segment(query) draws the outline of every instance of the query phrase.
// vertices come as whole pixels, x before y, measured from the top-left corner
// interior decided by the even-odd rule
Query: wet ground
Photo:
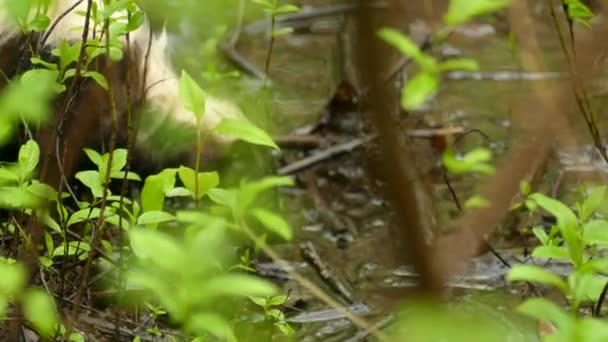
[[[418,277],[407,260],[407,253],[395,244],[393,215],[382,195],[382,183],[374,173],[374,158],[378,157],[371,130],[356,105],[356,80],[348,61],[348,27],[352,20],[349,7],[338,7],[326,1],[303,1],[303,16],[280,22],[295,28],[295,34],[276,40],[270,72],[274,92],[270,94],[275,131],[286,143],[277,165],[279,172],[296,175],[298,182],[296,188],[283,191],[283,205],[296,230],[298,243],[278,248],[294,269],[312,279],[353,311],[371,319],[390,322],[391,317],[380,314],[382,308],[394,301],[393,292],[402,294],[415,286]],[[531,92],[533,81],[568,78],[561,69],[542,74],[525,73],[520,68],[516,49],[510,41],[504,17],[498,16],[470,24],[455,31],[446,42],[431,49],[439,58],[472,57],[480,62],[480,72],[456,72],[448,74],[437,97],[423,110],[403,118],[408,127],[423,129],[440,126],[480,131],[467,135],[457,146],[462,152],[479,145],[489,147],[499,159],[513,139],[511,116],[514,103]],[[511,309],[530,289],[506,284],[504,277],[508,269],[505,263],[542,262],[528,258],[527,253],[534,240],[520,231],[530,224],[540,222],[534,217],[535,222],[518,219],[501,228],[493,243],[502,260],[490,253],[474,259],[468,272],[449,281],[454,293],[465,306],[494,315],[512,328],[514,341],[535,340],[535,329],[528,320],[511,313]],[[301,325],[298,334],[305,340],[362,340],[343,314],[326,308],[272,263],[260,263],[257,271],[281,282],[290,294],[289,321]],[[566,199],[574,198],[578,184],[584,181],[600,181],[606,179],[608,168],[589,144],[582,127],[574,127],[582,133],[581,145],[557,150],[537,190]],[[438,210],[444,223],[459,214],[440,171],[437,156],[429,139],[413,137],[411,142],[419,145],[417,168],[431,180]],[[239,54],[259,71],[263,71],[268,41],[264,35],[264,22],[254,22],[244,27],[239,41],[235,47]],[[547,22],[539,32],[549,67],[558,65],[564,58]],[[463,199],[472,195],[479,177],[462,177],[450,180],[457,195]],[[430,24],[418,19],[409,29],[413,35],[424,36]],[[567,265],[554,262],[548,266],[561,273],[567,272]],[[538,20],[543,20],[541,7]]]

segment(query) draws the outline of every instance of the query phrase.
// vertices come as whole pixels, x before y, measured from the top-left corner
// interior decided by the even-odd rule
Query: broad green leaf
[[[250,276],[242,274],[225,274],[209,279],[205,284],[201,284],[200,290],[204,293],[213,293],[218,296],[240,296],[245,297],[252,296],[256,297],[265,296],[270,296],[276,293],[276,288],[270,282]]]
[[[608,221],[604,220],[594,220],[589,222],[584,225],[584,229],[583,238],[586,243],[590,245],[598,244],[603,245],[608,245]]]
[[[490,150],[483,148],[477,148],[472,151],[459,158],[455,154],[453,149],[447,149],[442,156],[442,160],[444,165],[450,173],[457,175],[468,173],[480,173],[488,175],[493,174],[495,170],[493,166],[489,164],[492,157],[492,154]]]
[[[564,260],[570,260],[569,252],[567,248],[563,246],[540,246],[535,248],[532,254],[534,257],[551,259]]]
[[[547,245],[550,241],[549,242],[550,239],[548,235],[542,226],[536,226],[532,228],[532,231],[535,236],[536,236],[543,245]]]
[[[29,29],[34,31],[37,32],[41,32],[45,30],[49,27],[50,23],[50,19],[46,14],[42,13],[38,13],[28,24]]]
[[[528,281],[548,285],[553,285],[565,293],[568,291],[568,284],[559,276],[541,267],[530,265],[517,265],[509,270],[506,279],[511,282],[514,281]]]
[[[70,217],[67,222],[68,227],[74,224],[82,222],[89,220],[98,218],[101,212],[99,208],[84,208],[73,213]]]
[[[455,59],[450,59],[440,63],[439,66],[440,71],[451,71],[455,70],[462,71],[476,71],[479,69],[479,65],[475,60],[466,58],[453,58]]]
[[[27,320],[31,322],[37,332],[44,338],[51,338],[55,333],[59,323],[59,320],[54,301],[52,297],[43,291],[34,289],[28,289],[24,294],[22,298],[22,303],[24,315]]]
[[[417,109],[427,101],[427,99],[437,91],[439,86],[439,73],[421,71],[409,80],[403,89],[401,103],[402,107],[407,110],[413,110]]]
[[[162,210],[164,203],[166,191],[167,192],[174,188],[177,169],[165,169],[158,174],[147,177],[144,183],[141,194],[142,211]]]
[[[19,292],[24,285],[27,279],[27,271],[21,264],[17,263],[8,263],[4,261],[0,261],[0,297],[9,297],[14,295]]]
[[[186,328],[190,332],[201,335],[207,333],[209,333],[219,339],[231,342],[237,340],[232,330],[232,324],[218,314],[214,313],[196,313],[187,319]]]
[[[187,264],[186,257],[182,248],[174,241],[172,237],[162,233],[154,231],[142,229],[132,229],[129,233],[130,240],[132,249],[135,255],[144,262],[151,262],[165,270],[170,271],[174,271],[182,268]]]
[[[82,182],[86,187],[90,189],[92,193],[95,198],[101,198],[103,195],[104,188],[102,184],[100,175],[98,171],[88,170],[90,171],[81,171],[76,173],[75,178]]]
[[[571,259],[575,265],[580,265],[582,259],[583,247],[577,233],[578,225],[578,219],[571,209],[559,201],[546,196],[540,193],[535,193],[529,196],[529,198],[535,201],[544,209],[555,216],[557,219],[557,225],[565,242],[569,250]]]
[[[230,190],[219,188],[210,189],[207,195],[212,201],[218,204],[222,205],[231,209],[235,209],[235,204],[236,198],[234,190]]]
[[[582,221],[586,221],[600,206],[605,198],[606,192],[606,186],[601,186],[589,190],[587,197],[583,202],[581,212],[579,212],[579,217],[580,215]]]
[[[171,214],[167,212],[163,211],[148,211],[144,213],[138,218],[137,223],[139,225],[157,224],[172,221],[176,218]]]
[[[84,151],[87,156],[97,167],[99,169],[103,167],[103,162],[101,154],[100,154],[96,151],[91,149],[85,148]]]
[[[462,24],[472,19],[473,17],[490,13],[505,7],[511,2],[508,0],[451,0],[447,13],[444,17],[445,23],[449,25],[457,25]]]
[[[288,4],[280,6],[274,10],[274,14],[277,15],[287,14],[292,13],[298,12],[300,9],[299,7],[291,4]]]
[[[252,302],[261,307],[265,307],[268,301],[268,299],[264,297],[259,297],[249,296],[249,298]]]
[[[109,90],[109,85],[107,80],[104,75],[98,72],[92,71],[87,71],[82,74],[83,77],[91,78],[100,86],[105,90]]]
[[[288,241],[292,239],[293,235],[292,230],[289,224],[282,218],[274,213],[264,209],[259,208],[251,210],[253,215],[259,222],[263,224],[266,229],[273,232]]]
[[[268,305],[271,306],[277,306],[285,304],[287,302],[288,298],[286,295],[278,295],[280,296],[275,296],[269,299],[268,301]]]
[[[197,199],[201,199],[209,190],[219,185],[219,176],[217,172],[200,172],[196,177],[198,180],[198,193],[196,190],[195,170],[187,167],[181,166],[178,171],[180,179],[186,188],[194,194],[198,195]]]
[[[205,101],[206,95],[202,89],[199,86],[191,77],[186,71],[182,71],[182,72],[179,84],[179,90],[180,96],[186,109],[194,114],[198,123],[202,120],[205,110]]]
[[[522,304],[518,306],[517,311],[525,314],[540,320],[545,320],[554,324],[561,330],[564,332],[572,331],[574,324],[573,319],[559,306],[545,298],[532,298],[527,300]]]
[[[419,64],[424,71],[436,71],[437,68],[436,63],[433,58],[427,55],[420,50],[416,43],[412,41],[409,37],[394,29],[390,28],[383,28],[378,31],[379,37],[397,49],[403,54],[409,57]]]
[[[35,170],[39,162],[40,154],[40,150],[38,144],[33,140],[28,140],[25,144],[21,146],[18,156],[18,163],[22,174],[27,176]]]
[[[279,148],[272,139],[266,132],[247,121],[243,119],[224,118],[214,129],[215,132],[219,134],[224,135],[245,141],[254,144],[271,147],[279,151]]]

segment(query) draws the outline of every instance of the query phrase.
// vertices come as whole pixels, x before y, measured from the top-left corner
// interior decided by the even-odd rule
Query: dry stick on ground
[[[407,144],[396,117],[399,112],[399,93],[395,86],[384,81],[383,76],[386,72],[387,58],[394,55],[393,49],[377,38],[376,33],[379,28],[376,18],[365,6],[365,1],[360,0],[357,15],[356,59],[363,84],[369,85],[370,89],[364,101],[371,120],[376,129],[380,148],[383,176],[387,186],[388,197],[396,213],[401,230],[395,233],[399,242],[406,246],[412,257],[416,268],[420,275],[420,289],[430,294],[439,295],[443,285],[441,278],[432,267],[426,236],[434,230],[432,226],[434,221],[430,204],[430,197],[415,167],[415,160],[411,145]],[[394,11],[388,10],[383,15],[390,14]],[[394,1],[389,4],[395,6]],[[390,19],[384,16],[385,20]]]
[[[496,174],[481,189],[481,194],[491,203],[487,208],[469,209],[454,223],[455,232],[439,239],[434,246],[435,254],[434,272],[442,274],[446,278],[462,270],[464,263],[472,257],[486,251],[486,237],[492,233],[508,212],[513,198],[517,195],[520,180],[538,177],[543,171],[558,133],[569,133],[567,121],[561,112],[566,108],[561,102],[564,98],[559,92],[560,88],[553,81],[540,81],[532,84],[539,104],[534,107],[525,107],[525,111],[516,111],[520,118],[514,122],[519,128],[519,133],[512,145],[509,152],[500,164]],[[546,72],[541,49],[538,44],[533,19],[529,13],[526,0],[514,0],[509,10],[509,22],[521,50],[520,57],[524,69],[533,72]]]

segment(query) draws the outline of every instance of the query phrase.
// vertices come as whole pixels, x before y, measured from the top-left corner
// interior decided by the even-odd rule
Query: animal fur
[[[105,76],[112,87],[117,111],[120,117],[120,138],[126,142],[126,122],[127,112],[138,113],[137,121],[142,123],[137,142],[138,150],[154,157],[146,148],[158,132],[169,124],[191,131],[197,129],[194,115],[186,110],[180,99],[178,77],[171,65],[167,51],[167,33],[153,34],[147,21],[144,25],[129,35],[129,47],[125,49],[125,58],[119,62],[110,62],[108,58],[98,58],[92,65]],[[83,147],[107,142],[107,132],[111,130],[111,109],[108,93],[90,79],[83,79],[74,101],[65,114],[60,112],[69,99],[62,97],[56,100],[55,114],[48,126],[40,132],[38,139],[46,157],[46,163],[43,167],[43,177],[51,184],[58,184],[61,174],[71,175],[75,168]],[[31,56],[29,47],[45,34],[24,35],[10,20],[3,9],[4,0],[0,0],[0,71],[10,79],[32,67],[27,62]],[[58,22],[49,35],[41,52],[43,56],[63,41],[74,42],[81,41],[85,17],[76,13],[87,11],[87,1],[83,1],[59,20],[78,0],[56,0],[47,11],[52,23]],[[220,122],[223,117],[242,117],[239,108],[227,101],[208,96],[206,103],[206,110],[201,129],[208,131]],[[60,152],[61,158],[56,157],[57,146],[65,146],[65,153]],[[7,82],[0,79],[0,88]],[[65,144],[56,144],[59,137]],[[58,164],[57,160],[62,160],[62,165]],[[61,127],[59,134],[56,127]]]

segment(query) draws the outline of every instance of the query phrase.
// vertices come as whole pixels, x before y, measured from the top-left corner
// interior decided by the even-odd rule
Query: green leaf
[[[219,176],[217,172],[201,172],[196,176],[198,179],[198,192],[196,191],[195,174],[195,170],[187,167],[181,166],[178,171],[180,179],[186,188],[194,194],[198,195],[197,199],[201,199],[209,190],[219,185]]]
[[[439,86],[439,76],[437,73],[421,71],[409,80],[403,89],[401,103],[402,107],[407,110],[413,110],[417,109],[426,102],[428,98],[436,92]]]
[[[28,140],[25,144],[21,146],[18,156],[18,162],[20,170],[24,175],[28,175],[33,172],[36,168],[39,162],[40,154],[40,150],[38,144],[33,140]]]
[[[266,132],[247,121],[242,119],[225,118],[213,129],[216,133],[239,139],[254,144],[271,147],[279,151],[279,148],[272,139]]]
[[[43,291],[34,289],[29,289],[24,293],[22,301],[24,316],[34,326],[36,331],[44,338],[49,338],[53,336],[59,324],[58,316],[53,298]]]
[[[214,188],[209,190],[208,197],[214,202],[218,204],[234,210],[235,208],[236,196],[234,190],[230,190],[218,188]]]
[[[520,193],[525,196],[527,196],[531,191],[531,187],[530,182],[529,182],[526,180],[522,180],[519,185]]]
[[[567,293],[568,287],[567,283],[559,276],[543,268],[532,265],[517,265],[509,270],[506,279],[511,282],[514,281],[528,281],[548,285],[553,285],[565,293]]]
[[[264,209],[259,208],[254,210],[253,208],[252,213],[255,218],[263,224],[266,229],[273,232],[288,241],[292,239],[293,235],[292,230],[289,224],[282,218],[274,213]]]
[[[179,90],[180,96],[186,109],[194,114],[197,122],[200,122],[205,112],[205,102],[206,96],[203,90],[199,86],[191,77],[186,71],[182,71],[182,72],[179,84]]]
[[[534,257],[551,259],[564,260],[570,260],[569,252],[567,248],[563,246],[540,246],[535,248],[532,254]]]
[[[200,334],[208,333],[222,340],[231,341],[235,341],[237,340],[233,332],[231,323],[218,314],[212,313],[195,313],[187,320],[186,327],[187,330],[193,333]]]
[[[74,224],[82,222],[89,220],[98,218],[101,212],[99,208],[84,208],[73,213],[70,217],[67,222],[68,227]]]
[[[174,188],[175,182],[176,169],[164,169],[158,174],[147,177],[142,188],[141,197],[142,207],[143,211],[162,210],[165,198],[165,193]]]
[[[104,75],[98,72],[92,71],[87,71],[81,75],[84,77],[91,78],[100,86],[105,90],[109,90],[109,85],[107,80]]]
[[[300,8],[297,6],[291,4],[288,4],[280,6],[273,11],[275,16],[278,15],[293,13],[300,11]]]
[[[18,293],[25,284],[27,277],[27,271],[21,264],[17,263],[8,263],[4,261],[0,261],[0,297],[10,297]]]
[[[151,262],[166,271],[174,271],[182,268],[188,264],[183,249],[168,235],[155,231],[140,229],[132,229],[129,233],[130,240],[133,253],[140,259],[145,262]]]
[[[445,23],[450,26],[462,24],[477,16],[493,12],[507,6],[511,2],[508,0],[451,0],[447,13],[444,17]]]
[[[535,201],[544,209],[555,216],[557,219],[557,226],[569,249],[571,260],[575,265],[580,265],[582,261],[583,247],[577,233],[578,227],[578,219],[571,209],[559,201],[551,198],[539,193],[534,193],[528,197]]]
[[[29,29],[34,31],[37,32],[41,32],[45,30],[49,27],[50,23],[50,19],[46,14],[42,13],[38,13],[28,24]]]
[[[145,23],[145,15],[142,11],[138,11],[134,13],[133,12],[130,19],[126,27],[126,31],[128,32],[132,32],[136,30],[140,27]]]
[[[555,324],[557,328],[566,333],[572,330],[574,325],[573,319],[559,306],[547,299],[543,298],[532,298],[527,300],[522,304],[518,306],[517,311],[525,314],[540,320],[544,320]]]
[[[101,154],[100,154],[96,151],[91,149],[85,148],[84,151],[87,156],[97,167],[99,169],[103,167],[103,162]]]
[[[469,173],[480,173],[490,175],[494,173],[494,167],[488,163],[492,159],[492,154],[490,150],[483,148],[477,148],[472,151],[459,158],[456,157],[453,149],[447,149],[442,156],[442,160],[444,165],[450,173],[457,175]]]
[[[90,171],[81,171],[76,173],[75,178],[82,182],[86,187],[90,189],[92,193],[95,198],[101,198],[103,195],[104,188],[102,184],[100,175],[98,171],[88,170]]]
[[[475,60],[467,58],[454,58],[440,63],[439,66],[440,71],[451,71],[455,70],[466,71],[476,71],[479,69],[479,65]]]
[[[288,298],[286,295],[278,295],[280,296],[275,296],[269,299],[268,301],[268,305],[271,306],[277,306],[282,305],[286,303]]]
[[[606,192],[606,186],[602,186],[591,189],[589,192],[587,198],[583,201],[581,211],[579,215],[582,221],[586,221],[600,206],[605,198]]]
[[[479,195],[475,195],[470,198],[464,203],[465,208],[482,208],[489,207],[490,203],[488,200],[483,197]]]
[[[249,298],[252,302],[261,307],[265,307],[267,305],[268,299],[264,297],[259,297],[249,296]]]
[[[225,274],[209,279],[205,284],[201,284],[201,287],[200,291],[204,293],[212,293],[218,296],[233,296],[252,297],[270,296],[276,293],[276,289],[270,282],[257,278],[242,274]]]
[[[403,54],[414,60],[424,71],[431,72],[437,71],[437,66],[435,61],[431,56],[427,55],[421,51],[415,42],[414,42],[408,37],[397,30],[390,28],[383,28],[378,31],[379,37],[397,49]]]
[[[533,233],[542,244],[545,245],[549,244],[550,240],[549,236],[547,234],[542,226],[536,226],[532,228],[532,231]]]
[[[584,227],[583,239],[586,243],[590,245],[599,244],[604,245],[608,245],[608,221],[604,220],[594,220],[585,224]]]
[[[148,211],[144,213],[138,218],[137,223],[139,225],[157,224],[172,221],[176,218],[171,214],[167,212],[163,211]]]

